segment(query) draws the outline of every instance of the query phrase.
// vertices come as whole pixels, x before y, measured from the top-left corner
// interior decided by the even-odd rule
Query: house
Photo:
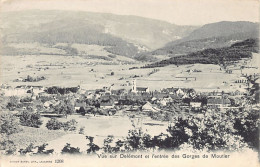
[[[158,98],[154,97],[150,100],[153,102],[157,100],[157,99]]]
[[[74,106],[75,111],[78,111],[81,107],[85,108],[86,107],[86,103],[84,102],[76,102]]]
[[[55,100],[49,100],[51,101],[47,101],[42,105],[46,108],[50,108],[48,107],[55,106],[57,104]]]
[[[32,86],[31,88],[33,94],[34,92],[34,95],[38,95],[40,93],[44,92],[44,87],[42,86]]]
[[[220,108],[229,106],[231,103],[232,102],[228,99],[220,98],[211,98],[207,100],[207,106],[210,108]]]
[[[157,98],[158,99],[162,99],[169,96],[168,95],[167,93],[159,92],[154,92],[153,97]]]
[[[55,96],[53,94],[49,94],[45,92],[42,92],[38,94],[39,97],[50,96],[48,97],[53,96]]]
[[[105,91],[102,89],[96,89],[95,94],[97,94],[101,95],[101,96],[105,94]]]
[[[119,89],[115,90],[111,90],[111,94],[114,95],[123,95],[127,93],[127,90],[125,89]]]
[[[188,98],[190,97],[186,94],[188,93],[184,93],[184,96],[183,94],[182,99]]]
[[[177,95],[184,95],[184,91],[183,90],[179,88],[176,92]]]
[[[94,99],[98,99],[102,96],[99,94],[95,94],[94,97]]]
[[[229,69],[225,71],[227,72],[225,73],[232,74],[233,71]]]
[[[128,110],[129,111],[140,111],[140,107],[136,105],[131,106]]]
[[[149,87],[136,87],[136,91],[140,93],[149,92]]]
[[[171,87],[173,88],[165,88],[161,90],[161,92],[170,93],[168,94],[173,94],[174,93],[175,94],[178,89],[179,88],[175,88]]]
[[[88,99],[93,99],[94,98],[94,94],[93,93],[89,93],[86,97]]]
[[[165,99],[162,99],[158,100],[158,103],[163,106],[166,106],[167,105],[167,101]]]
[[[85,93],[85,95],[94,94],[95,94],[96,90],[86,90]]]
[[[238,78],[235,82],[236,83],[248,83],[248,79],[246,77],[242,76]]]
[[[169,97],[172,99],[180,99],[180,97],[175,94],[169,94]]]
[[[158,112],[161,110],[151,104],[152,103],[148,102],[142,106],[142,111],[146,112],[149,111],[154,112]]]
[[[172,97],[170,96],[162,98],[168,103],[173,101]]]
[[[33,103],[31,102],[23,102],[21,103],[23,108],[24,109],[33,108]]]
[[[12,96],[13,94],[13,90],[11,86],[5,86],[1,85],[1,90],[0,88],[1,92],[2,93],[6,96]]]
[[[193,108],[200,108],[202,103],[200,102],[190,102],[190,106]]]
[[[44,88],[41,86],[33,86],[21,85],[19,86],[18,86],[14,88],[8,87],[4,89],[3,90],[4,94],[5,92],[5,96],[25,96],[29,94],[27,93],[30,93],[36,95],[37,95],[44,92]]]
[[[188,105],[189,104],[183,103],[179,105],[180,108],[185,109],[189,109],[191,107]]]
[[[29,94],[27,94],[28,88],[24,85],[22,86],[18,86],[15,88],[10,87],[12,86],[1,86],[4,88],[1,88],[1,90],[5,95],[6,96],[25,96]]]
[[[100,103],[100,108],[105,109],[109,109],[114,108],[115,104],[114,106],[114,101],[112,100],[102,100]]]
[[[238,90],[237,90],[233,92],[231,92],[232,97],[233,96],[242,96],[244,93],[244,91],[242,92]]]

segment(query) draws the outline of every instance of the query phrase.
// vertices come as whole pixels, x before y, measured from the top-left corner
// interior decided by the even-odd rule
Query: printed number
[[[55,163],[64,163],[64,160],[62,159],[57,159],[56,158]]]

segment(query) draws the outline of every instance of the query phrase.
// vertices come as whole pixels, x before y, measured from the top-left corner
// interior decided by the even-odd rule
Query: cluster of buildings
[[[202,96],[201,93],[197,93],[194,89],[182,88],[165,88],[161,90],[157,91],[150,91],[148,87],[138,87],[135,79],[131,81],[130,89],[113,89],[113,84],[109,87],[103,87],[102,89],[90,90],[86,90],[80,89],[75,93],[70,93],[65,95],[73,97],[74,107],[75,111],[80,109],[81,107],[86,108],[88,104],[86,101],[93,101],[95,102],[94,106],[105,110],[114,108],[118,105],[126,105],[131,106],[130,109],[133,110],[137,110],[157,112],[165,107],[173,104],[177,104],[180,108],[187,109],[195,109],[199,110],[205,108],[216,108],[221,109],[232,108],[232,104],[229,98],[231,96],[236,96],[237,92],[230,93],[226,94],[222,92],[212,92]],[[5,96],[32,97],[32,100],[38,99],[42,97],[50,97],[51,100],[44,102],[43,106],[47,109],[51,106],[59,105],[59,100],[57,99],[55,94],[48,94],[43,86],[33,86],[23,85],[13,88],[7,85],[1,85],[1,93]],[[238,80],[239,82],[243,82],[247,83],[249,80]]]
[[[2,84],[0,88],[1,89],[1,93],[3,93],[5,97],[6,96],[19,96],[17,97],[27,96],[29,95],[34,97],[39,94],[42,93],[44,93],[44,87],[42,86],[23,85],[18,86],[14,88],[8,85]]]

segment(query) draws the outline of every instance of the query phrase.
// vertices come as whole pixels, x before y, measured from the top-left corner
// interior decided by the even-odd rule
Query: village
[[[139,87],[137,78],[126,81],[127,85],[124,88],[116,89],[113,84],[99,89],[89,90],[80,87],[80,85],[73,87],[50,86],[50,87],[27,85],[19,85],[14,88],[6,84],[1,84],[1,107],[4,111],[3,112],[11,113],[21,120],[25,120],[23,130],[20,137],[15,137],[18,143],[18,148],[23,148],[37,139],[40,140],[33,144],[41,144],[42,141],[49,144],[48,148],[55,147],[57,152],[61,151],[67,141],[81,148],[84,147],[85,141],[77,142],[83,135],[76,134],[78,130],[80,134],[86,134],[95,137],[95,142],[101,145],[105,140],[107,136],[111,135],[116,139],[121,139],[127,135],[127,131],[133,126],[141,127],[152,135],[157,135],[161,133],[166,133],[166,128],[171,125],[176,118],[181,117],[188,117],[192,116],[202,118],[207,114],[228,112],[232,110],[242,111],[249,108],[249,110],[258,110],[259,92],[254,88],[257,84],[255,81],[259,75],[253,74],[243,75],[232,83],[237,87],[236,91],[225,92],[217,89],[212,91],[202,92],[192,88],[171,87],[158,90],[150,90],[149,87]],[[20,144],[20,140],[29,134],[33,133],[37,129],[36,134],[41,133],[45,134],[27,138]],[[26,123],[33,118],[37,120],[30,123]],[[121,130],[115,130],[119,125]],[[34,127],[28,130],[27,126]],[[64,135],[62,128],[66,132]]]
[[[8,107],[9,110],[16,111],[30,110],[36,112],[40,112],[42,116],[56,117],[71,114],[85,114],[87,113],[103,115],[114,115],[119,110],[123,108],[125,111],[138,112],[144,112],[161,113],[168,112],[172,113],[177,112],[190,112],[192,111],[200,113],[208,109],[221,110],[226,110],[232,108],[238,108],[244,106],[242,98],[248,95],[250,90],[239,92],[241,91],[230,92],[218,91],[218,90],[211,92],[197,92],[193,89],[183,88],[165,88],[160,90],[150,91],[148,87],[139,87],[137,84],[138,80],[133,79],[129,85],[129,89],[113,89],[113,85],[94,90],[86,90],[79,87],[64,88],[56,86],[50,87],[22,85],[14,88],[6,85],[1,85],[1,92],[4,97],[17,100],[15,104],[10,101]],[[252,83],[245,77],[234,82],[239,84],[245,88],[250,84],[252,88]],[[70,106],[70,110],[62,113],[57,108],[66,100],[66,105]]]
[[[137,65],[100,66],[70,65],[65,68],[58,69],[48,66],[48,71],[38,71],[37,66],[15,69],[8,68],[12,74],[9,80],[1,83],[1,106],[3,113],[10,114],[20,121],[19,125],[22,129],[17,134],[10,137],[18,149],[25,148],[31,144],[38,145],[47,143],[49,148],[55,148],[55,152],[60,153],[67,142],[84,150],[87,143],[84,135],[93,136],[96,144],[103,145],[108,136],[113,136],[114,141],[123,139],[132,128],[140,128],[150,135],[155,136],[163,133],[167,135],[167,128],[176,123],[179,118],[191,120],[196,119],[203,119],[208,117],[222,114],[227,115],[234,111],[243,114],[253,110],[252,114],[259,110],[259,73],[256,73],[258,58],[258,54],[253,54],[253,59],[244,59],[224,65],[208,65],[198,64],[166,67],[151,69],[144,69]],[[71,69],[78,70],[76,74],[70,73]],[[212,123],[221,119],[212,119]]]
[[[231,80],[223,80],[222,85],[229,89],[221,89],[216,86],[206,91],[204,90],[202,84],[198,90],[195,85],[207,83],[199,81],[204,79],[198,75],[205,77],[209,74],[201,70],[207,70],[198,66],[186,66],[187,71],[177,75],[172,81],[170,80],[167,82],[172,83],[173,87],[157,87],[161,89],[152,89],[148,86],[138,86],[140,81],[142,85],[147,82],[156,83],[161,83],[153,80],[147,80],[143,77],[136,75],[132,77],[126,78],[119,77],[118,81],[124,81],[125,85],[121,82],[116,85],[113,80],[99,88],[90,90],[78,84],[73,87],[63,86],[41,86],[39,81],[47,78],[43,76],[33,77],[29,75],[19,80],[17,79],[12,82],[18,85],[14,87],[7,84],[1,84],[1,96],[7,100],[11,98],[16,99],[16,104],[11,104],[8,109],[17,111],[30,110],[35,112],[39,112],[44,116],[61,116],[65,114],[80,114],[93,113],[103,115],[114,115],[119,110],[135,112],[143,112],[162,113],[166,112],[173,113],[176,111],[191,111],[202,112],[208,109],[226,110],[232,108],[243,107],[244,103],[243,99],[252,94],[252,90],[256,85],[258,81],[259,73],[256,73],[258,59],[258,54],[254,54],[252,59],[245,59],[235,62],[230,62],[225,66],[216,67],[215,72],[209,71],[213,75],[218,74],[230,76]],[[59,107],[65,100],[71,111],[62,112],[57,110]],[[148,73],[148,77],[156,77],[161,70],[155,69]],[[257,93],[254,98],[256,102],[260,100]],[[189,88],[190,82],[196,82],[193,86]],[[128,69],[130,71],[134,69],[139,70],[134,67]],[[176,85],[183,85],[187,84],[184,88]],[[92,68],[89,73],[96,71]],[[114,74],[112,70],[111,74],[112,78]],[[24,84],[19,85],[22,81]],[[35,85],[32,83],[38,83]]]

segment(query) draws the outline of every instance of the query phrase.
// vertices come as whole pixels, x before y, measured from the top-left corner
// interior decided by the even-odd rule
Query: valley
[[[29,10],[26,11],[7,12],[0,16],[1,44],[0,63],[1,69],[0,90],[1,114],[3,138],[0,145],[4,154],[24,155],[47,154],[81,154],[114,153],[130,151],[172,150],[190,148],[197,150],[216,151],[214,150],[235,151],[241,149],[250,149],[254,150],[258,149],[257,127],[259,123],[259,55],[258,23],[243,21],[224,21],[197,26],[191,25],[177,25],[163,21],[135,16],[77,11],[42,10]]]
[[[121,89],[123,88],[130,89],[130,82],[136,78],[138,86],[144,87],[148,87],[152,90],[158,90],[169,87],[192,88],[202,91],[223,90],[229,91],[236,91],[236,86],[233,90],[230,86],[241,74],[241,70],[239,69],[230,75],[218,65],[204,64],[181,65],[183,66],[169,65],[169,66],[154,68],[159,70],[158,72],[148,75],[155,69],[151,68],[141,68],[144,64],[124,57],[119,61],[105,61],[102,59],[98,60],[79,56],[57,56],[43,55],[39,56],[30,55],[24,56],[1,56],[3,75],[2,74],[1,84],[7,84],[13,87],[21,85],[28,84],[23,82],[12,82],[16,79],[27,77],[28,75],[36,77],[37,76],[43,76],[47,79],[37,82],[29,83],[36,86],[42,86],[46,87],[51,86],[56,86],[67,87],[80,85],[83,88],[88,90],[101,89],[105,86],[110,87],[112,84],[114,89]],[[249,61],[254,63],[258,54],[254,54],[254,59]],[[137,69],[130,69],[133,67],[137,67]],[[112,71],[115,75],[110,75]],[[200,72],[192,72],[195,70]],[[121,61],[126,60],[127,62]]]

